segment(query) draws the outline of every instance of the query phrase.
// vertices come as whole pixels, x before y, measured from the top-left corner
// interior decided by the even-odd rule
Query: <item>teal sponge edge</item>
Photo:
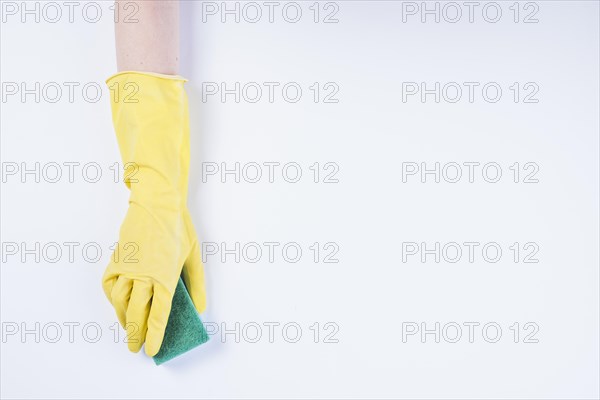
[[[176,288],[169,317],[162,344],[160,350],[153,358],[156,365],[160,365],[204,343],[208,341],[209,337],[197,312],[185,286],[181,278],[180,278]]]

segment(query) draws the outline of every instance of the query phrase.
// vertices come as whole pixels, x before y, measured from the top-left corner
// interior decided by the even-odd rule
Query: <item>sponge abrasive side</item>
[[[209,337],[197,312],[185,286],[181,278],[180,278],[176,288],[169,317],[162,344],[160,350],[153,358],[156,365],[160,365],[208,341]]]

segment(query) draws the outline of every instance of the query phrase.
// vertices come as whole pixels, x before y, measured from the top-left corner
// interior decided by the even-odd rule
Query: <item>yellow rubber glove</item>
[[[160,350],[178,280],[181,274],[198,312],[204,311],[206,304],[203,268],[199,244],[187,207],[187,194],[189,163],[189,120],[187,98],[183,85],[185,81],[182,77],[138,72],[123,72],[110,77],[106,82],[111,89],[111,100],[114,125],[123,163],[126,168],[125,183],[130,190],[129,207],[120,230],[119,242],[103,277],[103,289],[114,308],[120,322],[128,332],[128,348],[134,352],[139,351],[144,341],[146,353],[152,357]]]

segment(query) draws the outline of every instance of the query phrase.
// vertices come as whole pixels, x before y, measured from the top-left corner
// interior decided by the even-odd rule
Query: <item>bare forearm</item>
[[[117,61],[118,71],[125,71],[132,70],[176,75],[178,73],[179,61],[179,0],[140,0],[135,3],[140,7],[135,17],[139,22],[116,22],[115,27]],[[132,0],[116,0],[116,5],[121,11],[126,3],[132,3]]]

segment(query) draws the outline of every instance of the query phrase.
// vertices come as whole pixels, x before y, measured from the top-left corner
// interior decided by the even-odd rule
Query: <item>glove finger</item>
[[[117,280],[117,277],[115,276],[108,278],[105,275],[102,282],[103,290],[108,300],[112,303],[112,290]]]
[[[153,356],[157,354],[160,349],[163,339],[171,308],[172,300],[172,294],[161,285],[155,285],[148,321],[148,326],[147,330],[145,351],[148,356]]]
[[[125,328],[126,326],[126,312],[130,298],[133,283],[130,279],[120,276],[117,280],[112,289],[110,298],[114,309],[115,309],[118,319],[121,325]]]
[[[196,242],[190,254],[185,262],[182,275],[185,285],[198,313],[202,313],[206,308],[206,293],[205,286],[204,269],[201,256],[200,244]]]
[[[152,297],[152,285],[148,282],[136,280],[134,283],[126,314],[126,326],[128,347],[130,351],[137,353],[141,348],[146,338],[147,326],[147,322],[150,310],[150,305]]]

